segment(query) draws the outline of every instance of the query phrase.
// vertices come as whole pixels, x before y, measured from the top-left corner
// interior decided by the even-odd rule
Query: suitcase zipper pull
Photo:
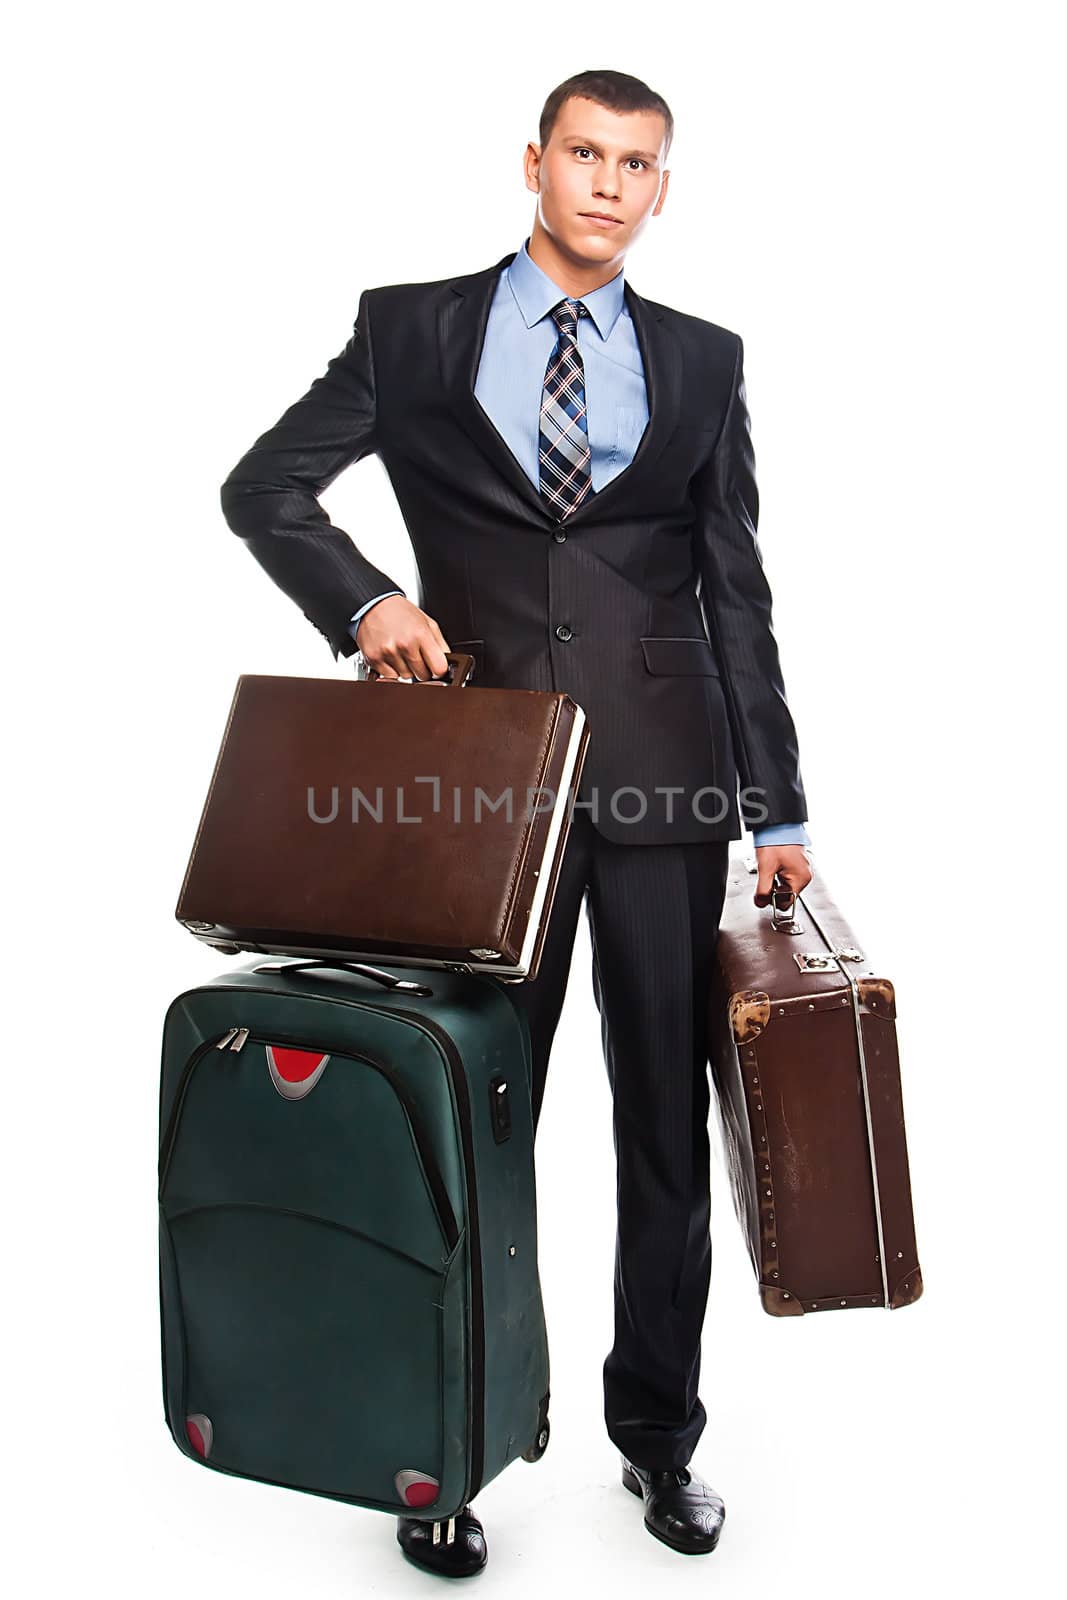
[[[225,1049],[230,1043],[239,1030],[235,1027],[228,1030],[215,1044],[215,1048],[221,1051]]]
[[[236,1052],[240,1052],[243,1048],[249,1036],[250,1030],[247,1026],[236,1030],[236,1036],[229,1045],[230,1050]]]

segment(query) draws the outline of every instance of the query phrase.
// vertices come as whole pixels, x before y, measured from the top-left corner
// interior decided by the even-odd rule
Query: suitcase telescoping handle
[[[471,654],[464,652],[444,652],[451,668],[451,676],[447,679],[439,679],[419,680],[406,677],[400,677],[396,679],[384,679],[372,668],[368,666],[368,680],[384,682],[423,683],[443,687],[462,687],[467,683],[474,669],[475,659]]]
[[[432,996],[433,990],[425,985],[414,981],[401,979],[392,974],[367,964],[342,960],[309,959],[262,963],[252,970],[257,973],[292,973],[297,974],[310,969],[335,968],[341,970],[350,971],[378,982],[390,990],[421,996]]]

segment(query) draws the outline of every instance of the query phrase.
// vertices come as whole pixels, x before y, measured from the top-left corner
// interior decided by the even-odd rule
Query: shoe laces
[[[679,1487],[688,1485],[691,1481],[691,1471],[685,1467],[680,1468],[652,1469],[648,1474],[650,1482],[658,1487]]]

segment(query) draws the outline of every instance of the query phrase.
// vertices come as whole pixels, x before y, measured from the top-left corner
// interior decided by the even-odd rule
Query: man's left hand
[[[788,889],[795,893],[802,891],[812,879],[812,871],[803,845],[766,845],[755,849],[758,873],[754,904],[759,907],[764,907],[770,903],[776,872]]]

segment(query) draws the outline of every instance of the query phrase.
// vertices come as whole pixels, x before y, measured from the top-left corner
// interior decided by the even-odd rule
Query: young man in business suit
[[[756,528],[758,507],[739,337],[723,327],[638,297],[622,277],[625,252],[666,200],[673,119],[664,99],[630,75],[589,70],[564,81],[549,96],[525,158],[526,186],[538,196],[532,229],[522,248],[477,274],[364,291],[350,341],[325,372],[237,464],[221,489],[226,522],[328,640],[337,658],[357,653],[383,682],[446,676],[445,650],[470,650],[481,685],[568,691],[588,713],[592,735],[538,978],[508,990],[527,1015],[533,1041],[535,1127],[583,901],[594,948],[592,979],[612,1096],[618,1179],[614,1344],[604,1363],[604,1417],[627,1487],[643,1501],[645,1527],[665,1544],[690,1554],[714,1549],[725,1517],[723,1499],[687,1466],[707,1418],[696,1389],[711,1262],[707,996],[725,891],[729,840],[752,827],[759,868],[754,903],[767,906],[775,875],[796,892],[811,880],[796,735],[784,691]],[[397,494],[419,565],[418,605],[330,522],[317,499],[344,467],[377,451]],[[442,1576],[467,1576],[486,1565],[484,1528],[470,1503],[442,1537],[440,1524],[400,1515],[397,1538],[407,1557]]]

